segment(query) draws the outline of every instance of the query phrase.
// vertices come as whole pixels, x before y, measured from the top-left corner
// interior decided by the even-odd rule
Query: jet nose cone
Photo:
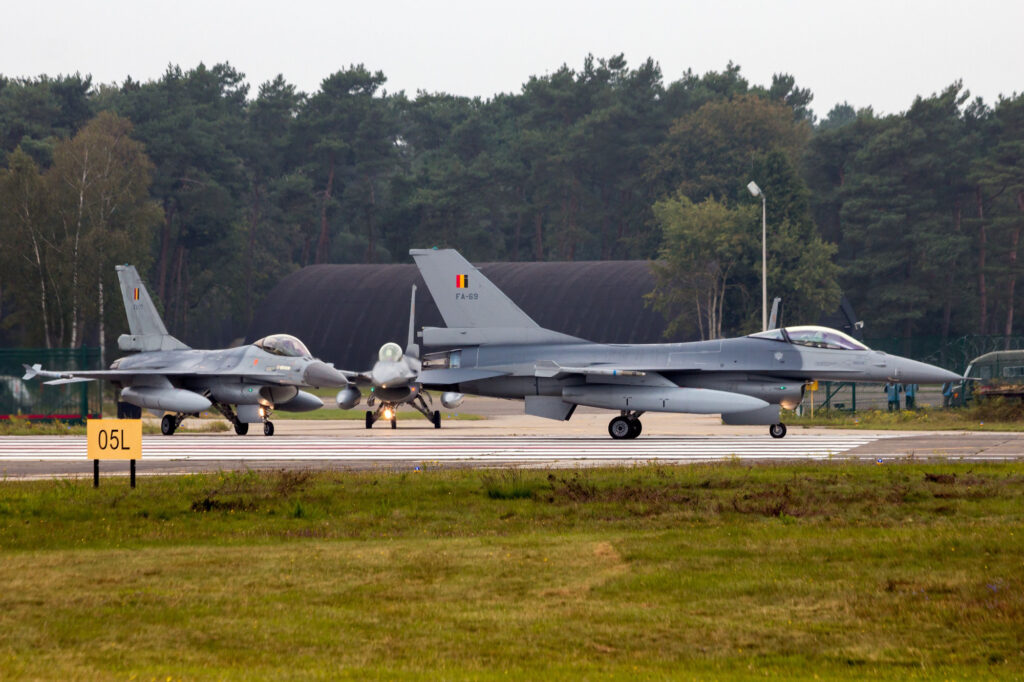
[[[940,384],[950,382],[956,382],[962,380],[962,376],[948,370],[926,363],[903,358],[892,357],[889,380],[900,383],[933,384]]]
[[[317,387],[324,387],[339,388],[348,385],[348,381],[345,376],[332,365],[318,360],[314,360],[308,364],[303,374],[303,380],[306,385]]]
[[[410,373],[404,362],[379,361],[374,366],[371,372],[371,378],[375,386],[382,387],[388,387],[405,385],[410,380]]]

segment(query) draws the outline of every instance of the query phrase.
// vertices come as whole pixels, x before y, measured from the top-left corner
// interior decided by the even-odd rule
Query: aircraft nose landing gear
[[[174,434],[177,429],[185,419],[186,415],[180,413],[175,415],[167,414],[164,415],[161,421],[161,433],[166,436],[170,436]]]
[[[263,421],[263,427],[264,435],[269,437],[274,435],[274,425],[270,420],[272,409],[271,407],[264,407],[259,411]]]
[[[781,423],[770,425],[769,432],[772,437],[778,439],[785,437],[787,430],[786,426]]]

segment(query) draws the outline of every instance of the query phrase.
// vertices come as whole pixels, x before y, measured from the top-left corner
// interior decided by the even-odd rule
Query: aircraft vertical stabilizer
[[[412,249],[410,251],[442,316],[447,327],[460,328],[539,328],[539,325],[461,255],[454,249]]]
[[[126,351],[131,350],[142,351],[188,349],[189,347],[169,334],[152,301],[149,294],[134,265],[118,265],[116,267],[129,326],[130,334],[119,337],[118,342],[120,348]]]

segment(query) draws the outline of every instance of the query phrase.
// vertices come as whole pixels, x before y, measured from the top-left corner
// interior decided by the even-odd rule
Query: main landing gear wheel
[[[433,411],[432,421],[435,429],[441,429],[441,415],[439,411]]]
[[[373,416],[373,412],[369,410],[365,411],[365,428],[370,430],[373,426],[374,421]]]
[[[174,434],[176,427],[175,418],[171,415],[165,414],[161,421],[161,431],[163,435],[170,436]]]
[[[613,439],[625,439],[635,437],[633,434],[635,429],[631,422],[631,420],[623,416],[619,416],[612,419],[609,424],[608,429],[609,433]]]
[[[641,434],[642,430],[642,424],[640,420],[636,418],[629,419],[631,428],[631,432],[628,438],[637,438]]]
[[[249,429],[249,424],[247,423],[239,422],[234,424],[234,428],[236,435],[243,436],[247,434]]]
[[[781,423],[770,425],[769,432],[772,437],[777,439],[782,438],[786,435],[787,431],[787,427]]]
[[[268,421],[264,423],[264,436],[273,436],[274,432],[274,426],[272,422]]]

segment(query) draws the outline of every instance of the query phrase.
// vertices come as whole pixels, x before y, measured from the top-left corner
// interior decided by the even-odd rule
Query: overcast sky
[[[1019,34],[1024,21],[1024,0],[974,0],[970,2],[783,0],[765,3],[745,0],[611,0],[417,1],[348,3],[343,1],[269,0],[141,0],[49,1],[6,0],[0,13],[0,74],[11,77],[80,72],[99,82],[157,79],[172,62],[185,69],[227,61],[247,76],[253,88],[279,73],[306,93],[316,91],[324,76],[357,62],[386,73],[389,92],[439,91],[485,98],[499,92],[518,92],[529,76],[551,73],[564,63],[578,70],[588,52],[603,58],[622,52],[633,66],[652,56],[660,65],[667,85],[690,67],[699,74],[736,62],[752,84],[769,84],[773,73],[786,72],[815,94],[812,107],[821,118],[839,101],[889,114],[906,110],[916,95],[930,95],[960,78],[973,94],[991,103],[1000,95],[1024,91],[1024,51]]]

